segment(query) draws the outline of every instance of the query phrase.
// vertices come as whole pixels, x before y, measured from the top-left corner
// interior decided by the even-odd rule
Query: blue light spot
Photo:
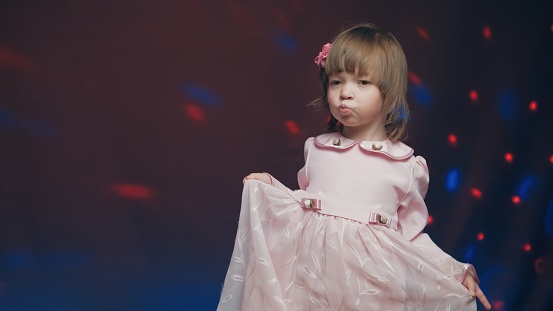
[[[398,120],[405,120],[407,123],[409,120],[409,115],[407,111],[406,110],[403,105],[399,105],[396,107],[396,111],[398,115]]]
[[[20,120],[23,130],[29,134],[35,136],[46,138],[51,138],[55,136],[56,132],[55,128],[48,124],[42,121],[38,120],[28,119],[25,118]]]
[[[296,50],[297,46],[296,40],[291,36],[287,34],[283,33],[276,33],[273,38],[276,43],[283,49],[288,52],[293,52]]]
[[[517,194],[523,201],[527,201],[529,200],[532,193],[532,190],[534,190],[536,185],[538,181],[538,178],[534,175],[528,175],[523,178],[519,184],[517,192]]]
[[[493,266],[490,268],[480,273],[480,287],[483,291],[488,292],[487,288],[491,288],[490,285],[494,285],[496,284],[492,281],[501,281],[501,278],[500,280],[496,280],[500,276],[505,274],[504,270],[505,270],[502,266],[498,265],[497,266]],[[506,275],[510,275],[512,274],[508,274]],[[506,285],[508,284],[504,284],[502,285]]]
[[[51,138],[57,134],[55,127],[43,121],[24,117],[15,115],[10,111],[4,108],[0,108],[0,127],[6,128],[12,130],[16,129],[24,132],[30,135],[45,138]]]
[[[549,237],[553,237],[553,199],[552,199],[549,204],[546,211],[544,219],[544,228],[546,233]]]
[[[33,256],[29,252],[23,251],[12,251],[4,254],[0,257],[0,267],[2,266],[6,267],[10,270],[24,270],[32,268],[36,265]]]
[[[47,252],[42,257],[42,263],[47,267],[57,269],[64,269],[81,268],[87,266],[91,262],[91,258],[83,253],[71,252]]]
[[[447,173],[445,185],[447,190],[451,192],[457,189],[459,185],[460,181],[460,173],[459,169],[453,168],[455,169],[452,169]]]
[[[412,86],[413,97],[418,104],[425,105],[425,106],[430,104],[431,102],[431,96],[427,89],[421,84],[416,84]]]
[[[4,128],[10,129],[14,129],[17,123],[17,121],[15,117],[11,112],[4,108],[0,108],[0,126]]]
[[[186,84],[181,87],[181,91],[186,95],[200,103],[208,105],[213,105],[213,106],[222,104],[222,99],[217,95],[213,92],[203,87],[196,84]]]
[[[474,244],[471,244],[466,250],[464,256],[464,261],[467,262],[471,262],[473,258],[475,251],[476,248]]]
[[[504,120],[509,120],[513,119],[516,115],[517,109],[517,104],[516,94],[512,90],[504,89],[499,92],[497,102],[497,106],[500,117]]]

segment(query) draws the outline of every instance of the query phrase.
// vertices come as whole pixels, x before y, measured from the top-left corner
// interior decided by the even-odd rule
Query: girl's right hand
[[[265,173],[252,173],[247,176],[243,179],[243,183],[250,179],[254,179],[267,184],[272,185],[272,180],[271,176],[267,173],[263,172]]]
[[[485,308],[487,310],[491,310],[492,307],[488,300],[480,288],[478,284],[474,278],[470,273],[467,273],[462,283],[469,291],[470,294],[474,297],[478,298]]]

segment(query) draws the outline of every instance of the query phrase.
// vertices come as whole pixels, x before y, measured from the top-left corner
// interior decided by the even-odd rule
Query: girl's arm
[[[428,189],[429,177],[428,167],[424,158],[417,156],[411,170],[410,178],[411,182],[408,190],[401,202],[401,206],[398,211],[398,221],[403,235],[426,254],[426,256],[436,263],[447,273],[455,277],[459,282],[463,281],[467,272],[471,273],[475,280],[479,280],[472,265],[459,262],[454,259],[435,244],[427,234],[422,232],[427,223],[428,217],[428,211],[425,203],[424,198]]]
[[[459,262],[436,245],[427,234],[422,232],[427,223],[428,213],[424,198],[428,189],[429,174],[425,159],[418,155],[411,171],[411,184],[408,191],[405,196],[401,201],[401,206],[398,212],[398,222],[401,228],[402,234],[416,246],[420,249],[445,272],[453,276],[467,288],[472,295],[480,300],[486,309],[490,310],[491,306],[485,296],[478,286],[479,280],[475,269],[471,264]]]

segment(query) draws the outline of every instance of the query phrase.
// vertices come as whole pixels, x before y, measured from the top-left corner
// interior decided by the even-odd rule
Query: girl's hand
[[[477,297],[485,308],[487,309],[485,310],[491,310],[491,305],[477,283],[473,277],[470,273],[466,273],[465,277],[462,283],[469,291],[469,292],[473,297]]]
[[[272,180],[271,176],[267,173],[251,173],[243,179],[243,183],[244,183],[249,179],[254,179],[267,184],[272,185]]]

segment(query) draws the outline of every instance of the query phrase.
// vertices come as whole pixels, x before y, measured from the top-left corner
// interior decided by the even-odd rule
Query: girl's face
[[[377,86],[371,83],[369,75],[364,75],[354,74],[343,71],[329,76],[329,83],[327,97],[329,104],[330,111],[335,118],[343,124],[344,128],[342,134],[348,138],[360,141],[365,140],[378,141],[387,139],[384,123],[385,121],[385,113],[383,107],[384,100]]]

